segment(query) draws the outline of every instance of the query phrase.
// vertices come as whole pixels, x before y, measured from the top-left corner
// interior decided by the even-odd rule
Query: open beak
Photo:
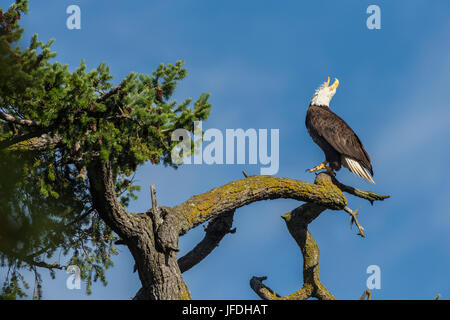
[[[330,86],[329,87],[330,79],[328,76],[327,85],[328,86],[330,90],[334,90],[337,89],[337,88],[339,84],[339,81],[336,77],[334,83]]]

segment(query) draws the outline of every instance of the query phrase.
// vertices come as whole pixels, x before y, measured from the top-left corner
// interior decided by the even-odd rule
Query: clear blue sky
[[[361,207],[359,222],[365,227],[367,238],[361,239],[349,226],[349,217],[345,212],[327,211],[309,226],[321,249],[320,275],[323,282],[339,299],[358,299],[365,289],[368,265],[378,265],[381,269],[381,289],[373,292],[373,299],[431,299],[439,292],[444,300],[450,298],[450,212],[448,208],[450,189],[448,168],[450,128],[449,82],[450,78],[450,1],[381,1],[377,0],[315,1],[171,1],[41,0],[31,2],[29,14],[23,18],[26,42],[36,31],[42,40],[57,39],[52,48],[58,52],[57,60],[75,69],[83,57],[90,69],[105,61],[109,65],[117,83],[129,72],[150,73],[162,62],[172,63],[179,59],[185,60],[189,75],[178,88],[176,97],[180,100],[186,97],[196,98],[203,92],[211,92],[212,114],[202,128],[263,128],[280,130],[280,169],[277,176],[312,181],[315,177],[304,170],[323,161],[323,153],[311,140],[304,126],[305,113],[314,90],[329,76],[339,78],[340,85],[330,107],[348,122],[360,136],[372,158],[376,184],[372,186],[342,169],[337,176],[343,183],[391,195],[392,199],[373,205],[348,195],[350,208]],[[258,299],[249,286],[252,275],[268,276],[266,284],[282,295],[290,294],[301,287],[301,254],[280,216],[301,204],[291,200],[276,200],[252,204],[237,211],[234,222],[237,232],[226,237],[212,254],[184,275],[194,299]],[[149,185],[156,184],[159,203],[170,206],[180,203],[193,195],[242,177],[242,168],[250,174],[259,174],[259,165],[190,165],[177,170],[148,165],[138,169],[137,179],[144,189],[139,200],[131,204],[130,211],[141,212],[150,208]],[[84,289],[69,291],[65,285],[67,274],[62,271],[51,281],[44,269],[44,299],[129,299],[140,287],[138,276],[132,272],[134,263],[126,248],[120,247],[120,254],[114,259],[116,266],[107,272],[108,286],[94,284],[92,295],[86,297]],[[66,29],[66,8],[73,3],[81,7],[82,30]],[[368,30],[366,9],[372,3],[381,7],[381,30]],[[204,235],[200,226],[181,239],[181,255],[191,249]],[[10,1],[1,0],[3,8]]]

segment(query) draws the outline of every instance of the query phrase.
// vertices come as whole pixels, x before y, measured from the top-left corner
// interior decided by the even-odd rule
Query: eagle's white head
[[[330,87],[330,79],[328,76],[328,80],[321,85],[315,92],[311,100],[310,105],[322,106],[326,106],[329,107],[329,104],[333,96],[335,95],[337,87],[338,87],[339,83],[338,79],[336,77],[334,82]]]

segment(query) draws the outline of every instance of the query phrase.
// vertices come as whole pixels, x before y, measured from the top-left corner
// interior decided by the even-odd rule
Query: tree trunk
[[[174,207],[157,206],[155,193],[152,188],[152,209],[143,214],[131,214],[117,200],[114,179],[110,163],[99,160],[91,163],[88,169],[89,184],[94,208],[109,227],[121,237],[123,243],[127,245],[134,258],[142,287],[133,299],[158,300],[181,300],[192,299],[189,290],[183,279],[180,267],[184,271],[202,261],[218,244],[226,234],[235,232],[231,229],[234,214],[236,209],[257,201],[282,198],[290,198],[308,203],[293,211],[298,213],[284,217],[288,225],[289,230],[301,247],[305,258],[304,273],[305,286],[296,293],[284,298],[300,299],[314,296],[320,299],[334,298],[320,282],[318,277],[319,265],[317,244],[307,231],[307,225],[325,209],[344,210],[351,214],[357,225],[356,213],[347,208],[347,201],[342,190],[370,201],[382,200],[390,196],[382,196],[342,185],[332,177],[325,173],[318,175],[314,184],[293,179],[268,176],[253,176],[238,180],[193,197]],[[205,238],[190,252],[182,258],[177,258],[179,237],[195,227],[209,221],[209,225],[205,230]],[[267,299],[282,298],[261,283],[264,278],[253,277],[251,286],[259,296]]]
[[[153,228],[153,221],[147,214],[141,215],[142,225],[147,227],[143,228],[140,236],[127,242],[128,246],[134,258],[140,279],[143,287],[139,290],[134,299],[141,300],[183,300],[192,299],[189,290],[182,276],[178,263],[177,256],[177,252],[170,250],[167,252],[163,252],[155,239],[155,234],[152,232]]]

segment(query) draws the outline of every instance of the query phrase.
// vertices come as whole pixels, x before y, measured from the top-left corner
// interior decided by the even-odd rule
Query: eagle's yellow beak
[[[336,77],[334,83],[330,86],[329,86],[330,78],[328,76],[327,85],[327,87],[328,85],[331,91],[332,90],[338,89],[337,88],[339,84],[339,81]]]

